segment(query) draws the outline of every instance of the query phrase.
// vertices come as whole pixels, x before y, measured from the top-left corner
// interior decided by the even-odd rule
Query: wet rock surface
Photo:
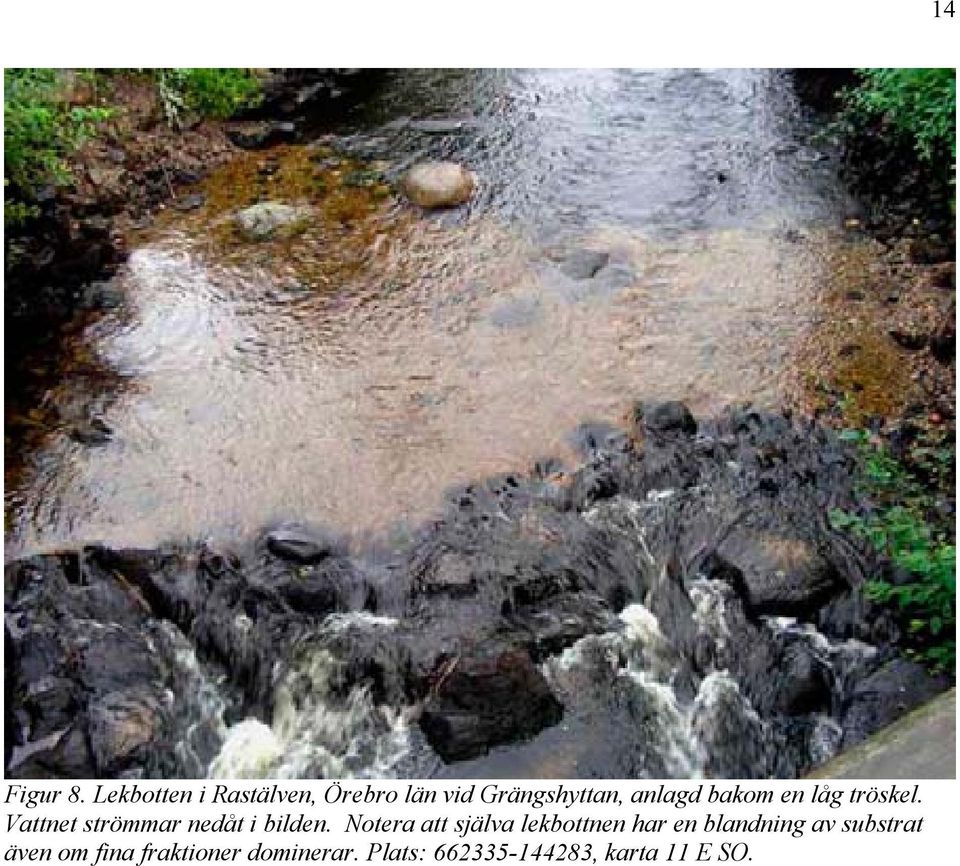
[[[510,651],[489,659],[456,659],[443,671],[441,680],[424,706],[420,724],[432,746],[445,761],[463,760],[485,754],[491,746],[533,736],[544,728],[557,723],[562,716],[562,708],[528,654],[522,651]]]
[[[305,775],[434,773],[447,764],[489,768],[506,753],[538,772],[559,753],[577,752],[562,772],[587,776],[794,776],[895,718],[946,685],[897,657],[857,591],[880,566],[865,549],[831,529],[824,516],[832,507],[856,508],[850,454],[821,427],[743,408],[698,423],[681,403],[665,409],[645,409],[637,437],[583,428],[585,463],[566,474],[556,464],[527,475],[498,475],[452,492],[443,516],[391,550],[349,554],[322,532],[285,524],[229,552],[190,543],[143,551],[95,547],[10,562],[6,571],[7,774],[13,776],[182,776],[214,773],[284,772]]]
[[[899,658],[895,658],[888,661],[855,686],[844,708],[844,746],[850,746],[862,741],[879,728],[891,723],[911,709],[929,700],[950,686],[947,677],[929,677],[918,663]]]

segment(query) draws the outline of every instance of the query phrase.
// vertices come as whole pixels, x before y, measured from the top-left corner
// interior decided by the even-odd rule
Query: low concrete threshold
[[[855,747],[828,762],[810,774],[808,778],[863,779],[956,779],[956,690],[952,689],[916,709]]]

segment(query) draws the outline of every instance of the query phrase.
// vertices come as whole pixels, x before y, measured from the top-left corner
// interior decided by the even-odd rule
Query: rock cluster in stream
[[[346,701],[360,689],[371,707],[405,708],[418,734],[444,762],[474,758],[499,745],[521,742],[585,710],[552,685],[547,670],[576,647],[617,667],[617,643],[600,637],[623,632],[625,608],[656,619],[652,635],[669,647],[669,687],[680,703],[704,702],[704,684],[711,684],[709,724],[697,735],[705,751],[699,771],[716,776],[796,775],[815,762],[814,729],[826,718],[850,745],[946,685],[894,653],[895,626],[859,590],[864,578],[885,566],[829,525],[830,508],[855,508],[851,456],[825,432],[811,424],[741,408],[699,425],[682,403],[638,407],[630,434],[590,425],[577,432],[585,463],[569,473],[545,459],[528,476],[505,475],[453,491],[442,516],[395,550],[349,556],[333,536],[291,526],[276,527],[240,550],[181,544],[153,550],[119,550],[96,546],[10,562],[5,582],[6,704],[5,768],[9,777],[191,776],[205,773],[222,745],[223,731],[188,711],[202,690],[184,665],[186,656],[198,659],[220,690],[226,724],[250,717],[271,723],[282,682],[285,706],[318,698],[290,686],[300,658],[319,651],[337,663],[324,674],[325,701]],[[610,698],[619,686],[595,674],[578,692],[601,695],[624,720],[615,757],[585,756],[583,773],[656,776],[671,769],[644,756],[643,708]],[[720,712],[732,688],[769,741],[756,744],[756,731]],[[816,642],[873,647],[841,665]],[[704,620],[706,590],[723,602],[723,619]],[[797,628],[773,628],[769,618],[795,617]],[[359,626],[332,628],[352,611]],[[300,690],[317,691],[316,678]],[[390,621],[390,628],[360,626]]]

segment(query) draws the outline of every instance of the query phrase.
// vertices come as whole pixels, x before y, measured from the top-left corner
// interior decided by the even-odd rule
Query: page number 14
[[[943,2],[943,0],[934,0],[935,13],[934,17],[937,18],[948,16],[952,18],[954,17],[954,0],[947,0],[947,2]]]

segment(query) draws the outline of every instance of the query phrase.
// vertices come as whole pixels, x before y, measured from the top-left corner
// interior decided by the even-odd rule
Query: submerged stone
[[[635,424],[647,430],[660,433],[677,432],[692,435],[697,432],[697,424],[688,407],[680,401],[667,401],[659,403],[636,403],[634,409],[634,418]]]
[[[566,256],[560,264],[560,269],[564,274],[572,279],[579,280],[591,279],[605,267],[610,262],[610,254],[606,252],[587,249],[577,249]]]
[[[262,241],[283,233],[289,233],[301,225],[308,215],[307,209],[278,202],[262,202],[246,208],[237,213],[233,219],[238,230],[247,240]]]
[[[459,164],[451,162],[425,162],[412,167],[404,177],[402,185],[404,192],[410,200],[424,208],[450,207],[465,203],[472,196],[475,186],[475,179],[472,173]]]

